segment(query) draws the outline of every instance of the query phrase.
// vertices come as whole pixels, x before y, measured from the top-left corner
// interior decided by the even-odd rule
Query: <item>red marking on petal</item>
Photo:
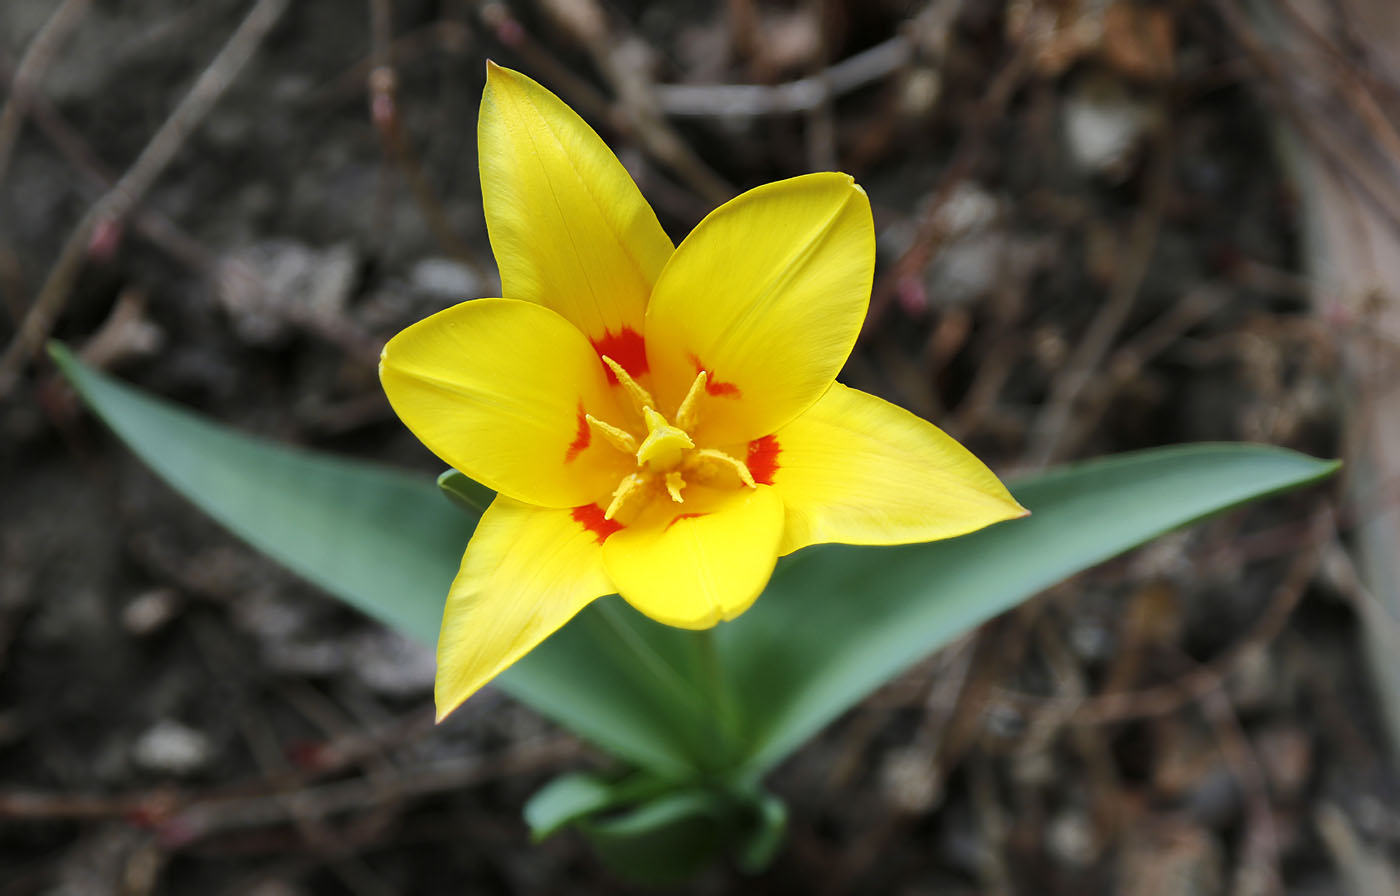
[[[707,379],[706,388],[707,394],[713,397],[738,398],[742,395],[740,388],[732,382],[724,382],[713,379]],[[697,374],[702,371],[709,371],[698,357],[692,353],[689,358]]]
[[[601,545],[613,534],[625,527],[617,521],[606,519],[604,509],[596,503],[575,507],[571,512],[571,518],[596,536],[597,543]]]
[[[683,519],[698,519],[701,517],[707,517],[708,514],[680,514],[671,518],[671,520],[662,531],[667,532],[671,531],[671,526],[678,524]]]
[[[577,424],[576,435],[566,451],[565,463],[573,462],[582,451],[588,448],[591,442],[591,429],[587,421],[585,411],[581,403],[577,413]]]
[[[736,398],[741,397],[741,391],[737,385],[731,382],[707,381],[706,386],[706,393],[713,397]]]
[[[759,484],[773,485],[776,472],[780,469],[778,458],[781,452],[781,448],[775,436],[769,435],[751,441],[748,446],[746,464],[755,482]]]
[[[646,354],[644,336],[629,327],[623,327],[617,334],[607,329],[600,339],[589,340],[600,357],[606,355],[616,362],[631,376],[635,379],[649,372],[649,365]],[[610,385],[617,385],[618,381],[613,371],[605,366],[605,372]]]

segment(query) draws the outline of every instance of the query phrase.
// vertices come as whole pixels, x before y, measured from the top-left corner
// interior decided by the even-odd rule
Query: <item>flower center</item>
[[[679,466],[694,445],[686,431],[668,423],[665,417],[647,405],[641,410],[649,433],[635,453],[639,468],[658,473],[667,473]]]
[[[706,392],[708,373],[701,369],[676,412],[674,423],[657,410],[655,401],[647,390],[634,380],[621,365],[605,354],[601,359],[612,371],[630,398],[646,429],[646,435],[640,440],[630,431],[586,415],[587,424],[621,452],[636,456],[636,469],[621,480],[603,517],[610,521],[620,514],[630,515],[664,492],[674,503],[685,503],[684,491],[689,483],[756,487],[756,483],[744,462],[718,449],[697,447],[691,434],[699,420],[700,404]]]

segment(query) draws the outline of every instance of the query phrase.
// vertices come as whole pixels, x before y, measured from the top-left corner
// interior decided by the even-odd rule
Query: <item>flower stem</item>
[[[715,627],[695,632],[694,640],[697,647],[702,689],[709,701],[720,754],[726,759],[735,745],[736,721],[728,687],[722,671]]]
[[[693,709],[698,706],[698,697],[692,684],[686,681],[679,671],[639,635],[619,614],[619,608],[608,599],[597,601],[598,616],[620,643],[626,647],[637,659],[641,666],[650,672],[654,680],[661,683],[676,697]]]

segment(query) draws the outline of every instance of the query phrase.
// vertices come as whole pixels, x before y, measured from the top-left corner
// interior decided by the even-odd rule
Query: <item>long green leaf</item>
[[[889,548],[819,547],[785,560],[769,589],[748,613],[718,629],[722,672],[733,691],[747,773],[761,773],[870,691],[961,632],[1073,573],[1210,513],[1325,476],[1337,465],[1262,446],[1207,445],[1151,451],[1092,463],[1020,483],[1013,490],[1035,516],[954,541]],[[390,624],[427,642],[435,637],[444,595],[475,519],[445,502],[430,483],[384,469],[288,449],[236,434],[147,397],[84,367],[59,346],[54,357],[97,411],[162,477],[239,535],[315,583]],[[598,602],[497,680],[508,692],[624,759],[675,780],[718,771],[705,702],[697,691],[690,634],[651,623],[614,596]],[[460,492],[467,486],[447,475],[444,489]]]
[[[436,640],[444,599],[477,518],[448,502],[431,479],[285,447],[234,432],[143,394],[83,365],[65,347],[54,345],[50,353],[85,399],[138,456],[178,491],[241,538],[315,584],[391,626],[429,644]],[[689,776],[703,720],[685,709],[685,696],[663,686],[655,676],[638,674],[637,650],[648,650],[662,658],[680,653],[666,639],[681,635],[641,619],[615,597],[595,604],[496,681],[506,691],[615,754],[664,775]],[[619,627],[629,635],[627,642],[618,638]]]
[[[718,630],[725,671],[744,714],[752,766],[757,772],[773,766],[835,717],[902,670],[965,631],[1067,577],[1173,529],[1241,503],[1325,477],[1339,466],[1286,450],[1256,445],[1208,444],[1147,451],[1076,466],[1016,484],[1011,490],[1034,515],[952,541],[884,548],[826,546],[806,550],[783,568],[751,610]]]

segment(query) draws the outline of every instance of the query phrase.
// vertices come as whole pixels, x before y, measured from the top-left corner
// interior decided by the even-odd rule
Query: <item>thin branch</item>
[[[913,57],[913,47],[908,37],[898,35],[830,66],[820,73],[778,85],[655,85],[652,90],[661,112],[674,117],[747,117],[807,113],[833,98],[853,91],[882,79],[904,67]]]
[[[1305,542],[1297,547],[1292,563],[1274,592],[1269,605],[1243,638],[1217,657],[1170,682],[1134,691],[1102,694],[1081,700],[1037,696],[997,687],[993,697],[1023,710],[1063,712],[1067,724],[1078,725],[1110,724],[1163,715],[1204,697],[1221,686],[1230,673],[1249,651],[1261,648],[1279,635],[1305,593],[1321,561],[1322,547],[1335,526],[1330,510],[1323,510],[1314,516]]]
[[[138,156],[135,162],[107,193],[95,202],[70,234],[37,297],[20,326],[18,334],[0,358],[0,396],[8,393],[25,361],[37,355],[67,301],[85,259],[95,239],[122,222],[138,204],[239,73],[288,6],[288,0],[258,0],[230,38]]]
[[[917,232],[909,247],[874,284],[868,314],[861,333],[862,339],[875,332],[896,295],[900,283],[907,278],[920,275],[935,256],[946,236],[944,216],[939,213],[962,181],[970,175],[982,155],[993,123],[999,119],[1003,110],[1029,73],[1032,55],[1028,44],[1022,43],[1012,49],[1009,56],[993,78],[972,113],[955,152],[926,203]]]
[[[733,197],[737,191],[701,159],[663,116],[655,100],[655,86],[642,66],[627,63],[625,49],[641,39],[624,29],[610,31],[602,26],[608,17],[593,0],[577,0],[573,14],[560,18],[560,10],[551,6],[545,11],[555,17],[559,25],[569,30],[588,53],[619,99],[611,111],[623,121],[647,153],[676,173],[698,195],[717,206]],[[528,35],[518,21],[513,18],[503,4],[489,4],[482,10],[491,9],[497,35],[512,34],[517,43],[524,43]]]
[[[9,99],[0,115],[0,182],[4,179],[13,150],[24,121],[32,93],[66,38],[80,21],[90,5],[90,0],[63,0],[35,36],[17,66],[12,79]]]
[[[1242,852],[1240,874],[1236,879],[1240,891],[1274,896],[1282,892],[1279,865],[1279,837],[1269,796],[1267,778],[1258,754],[1249,740],[1236,711],[1222,684],[1202,695],[1202,708],[1215,733],[1220,749],[1244,799],[1246,828]]]
[[[1030,469],[1040,469],[1058,458],[1081,395],[1097,373],[1132,310],[1156,247],[1171,178],[1173,152],[1164,130],[1147,176],[1146,198],[1130,230],[1126,257],[1118,264],[1108,297],[1069,360],[1064,372],[1056,378],[1050,396],[1031,433],[1027,463]]]

